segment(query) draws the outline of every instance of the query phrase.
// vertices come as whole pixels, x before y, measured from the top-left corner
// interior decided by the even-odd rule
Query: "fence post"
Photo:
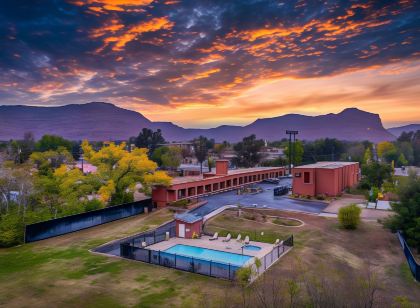
[[[156,231],[154,231],[154,243],[156,243]]]
[[[161,264],[161,260],[160,249],[158,252],[158,260],[160,266]]]
[[[229,262],[228,273],[229,280],[231,280],[230,271],[231,273],[231,265]]]
[[[212,276],[212,262],[210,259],[210,271],[209,276]]]
[[[176,254],[174,254],[175,260],[174,259],[175,263],[175,269],[176,267],[176,262],[177,258],[176,260]]]
[[[149,250],[148,251],[148,263],[151,263],[151,252],[153,251]]]
[[[195,272],[194,269],[194,259],[195,258],[191,257],[192,261],[192,272],[194,273]]]

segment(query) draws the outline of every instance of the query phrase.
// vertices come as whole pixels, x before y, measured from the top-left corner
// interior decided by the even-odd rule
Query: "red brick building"
[[[153,187],[152,194],[154,205],[161,207],[168,205],[172,202],[184,199],[193,199],[198,197],[221,192],[238,188],[245,185],[259,182],[265,179],[279,177],[285,175],[285,167],[261,167],[242,169],[228,170],[228,160],[217,160],[215,173],[204,173],[204,175],[179,177],[173,179],[170,187],[158,186]]]
[[[357,184],[360,178],[359,165],[357,162],[318,162],[318,163],[296,167],[292,170],[293,178],[293,194],[304,196],[315,196],[319,195],[332,196],[340,195],[344,190]]]

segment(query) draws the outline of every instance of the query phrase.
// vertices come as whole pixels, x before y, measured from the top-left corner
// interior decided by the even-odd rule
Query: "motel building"
[[[304,165],[293,168],[292,172],[293,176],[293,182],[292,187],[293,194],[301,196],[310,196],[312,197],[320,195],[330,196],[331,197],[340,195],[345,189],[355,186],[358,182],[360,178],[359,163],[355,162],[319,162],[314,164]]]
[[[206,173],[196,176],[188,176],[173,178],[170,186],[154,186],[152,192],[152,199],[155,206],[159,207],[163,207],[175,201],[186,199],[192,199],[239,188],[242,186],[259,182],[265,179],[281,177],[285,175],[285,167],[262,167],[228,170],[229,160],[217,160],[216,165],[215,172]]]

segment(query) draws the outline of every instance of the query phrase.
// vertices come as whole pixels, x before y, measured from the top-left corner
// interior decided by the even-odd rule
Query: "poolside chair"
[[[236,239],[237,242],[240,242],[241,240],[241,234],[238,234],[237,238]]]
[[[250,242],[249,236],[246,236],[244,242],[245,245],[248,245]]]
[[[274,246],[278,246],[280,243],[280,239],[276,239],[275,244],[274,242]]]
[[[218,232],[215,232],[212,238],[208,239],[211,241],[219,239],[218,238]]]
[[[230,232],[224,240],[223,238],[223,242],[229,242],[231,239],[231,235]]]

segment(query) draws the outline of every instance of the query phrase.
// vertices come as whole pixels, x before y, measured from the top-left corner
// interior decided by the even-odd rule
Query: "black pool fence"
[[[120,256],[127,258],[148,263],[190,272],[223,279],[234,280],[236,271],[241,267],[232,264],[212,261],[191,257],[169,253],[161,251],[152,250],[140,247],[132,246],[131,243],[120,243],[121,251]]]
[[[168,238],[175,237],[175,225],[168,231],[160,231],[146,232],[141,235],[124,242],[120,243],[120,256],[126,258],[176,269],[218,278],[230,280],[234,280],[236,272],[241,267],[230,263],[219,262],[170,253],[162,251],[158,251],[145,248],[148,246],[163,241]],[[268,268],[293,246],[293,234],[289,238],[284,241],[282,245],[277,245],[261,259],[261,267],[256,270],[259,275]]]
[[[401,231],[398,231],[397,234],[399,240],[402,247],[409,266],[411,272],[416,280],[420,282],[420,265],[418,264],[411,251],[403,236]]]
[[[117,220],[144,213],[146,208],[148,212],[152,211],[153,207],[151,198],[140,201],[112,206],[101,209],[63,217],[36,223],[25,226],[25,242],[27,243],[45,239],[77,231],[95,226]]]

